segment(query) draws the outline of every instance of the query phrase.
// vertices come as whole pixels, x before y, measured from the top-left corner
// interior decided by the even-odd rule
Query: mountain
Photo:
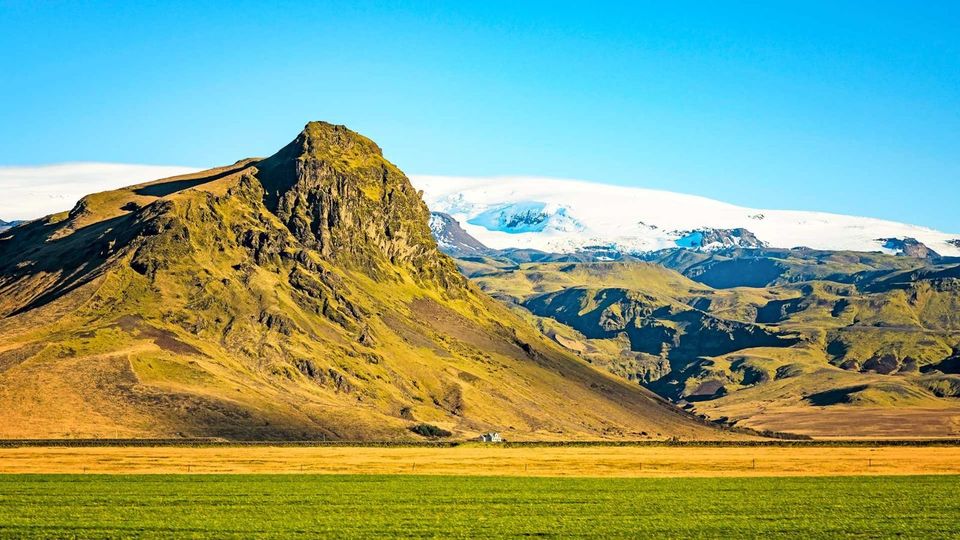
[[[760,240],[751,232],[744,228],[728,229],[718,229],[704,228],[691,231],[680,231],[680,237],[675,242],[678,247],[692,249],[700,251],[712,251],[733,248],[758,248],[767,247],[766,243]]]
[[[430,228],[441,250],[447,253],[460,255],[479,254],[487,252],[489,248],[464,231],[458,222],[449,215],[439,212],[432,212],[430,216]]]
[[[766,250],[730,250],[723,254],[671,249],[656,263],[631,260],[616,262],[517,262],[491,252],[484,263],[474,262],[472,279],[485,291],[529,315],[544,335],[595,365],[651,389],[698,414],[739,426],[825,437],[957,437],[960,431],[960,306],[960,264],[932,264],[922,259],[879,254],[770,249]]]
[[[0,233],[0,438],[125,437],[221,437],[244,440],[297,439],[396,440],[450,434],[458,439],[495,429],[511,439],[739,438],[682,412],[645,389],[597,369],[546,338],[521,317],[485,295],[465,279],[432,239],[427,207],[401,170],[385,159],[376,143],[343,127],[315,121],[273,156],[85,196],[74,208]]]
[[[900,255],[924,259],[936,259],[940,258],[940,254],[931,249],[921,242],[913,238],[905,237],[907,238],[885,238],[877,239],[878,242],[882,242],[883,248]],[[957,242],[956,240],[951,240],[946,243],[955,246]]]
[[[565,180],[534,178],[500,178],[484,179],[421,176],[413,178],[416,187],[424,191],[426,202],[432,211],[448,214],[470,235],[493,249],[520,248],[556,253],[578,252],[589,246],[602,246],[627,254],[639,254],[680,247],[706,251],[733,247],[806,248],[817,250],[881,252],[890,254],[960,256],[960,233],[950,234],[927,228],[875,219],[814,212],[767,210],[744,208],[701,197],[661,191]]]
[[[11,228],[19,225],[23,223],[23,221],[13,221],[7,222],[0,219],[0,232]]]
[[[683,249],[672,249],[644,254],[642,259],[679,271],[684,275],[714,288],[759,287],[797,283],[814,280],[824,280],[845,283],[854,283],[881,273],[922,267],[936,262],[921,258],[898,255],[894,256],[876,252],[835,251],[805,249],[753,248],[747,249],[731,248],[705,252]]]
[[[710,230],[695,236],[684,232],[685,246],[628,255],[609,247],[585,245],[565,254],[518,248],[485,250],[468,254],[440,245],[456,257],[460,270],[488,293],[530,318],[544,335],[593,364],[650,389],[697,414],[736,426],[822,437],[957,437],[960,432],[960,318],[960,259],[940,256],[914,239],[879,238],[888,253],[769,247],[742,229]],[[458,223],[451,217],[442,223],[448,228]]]

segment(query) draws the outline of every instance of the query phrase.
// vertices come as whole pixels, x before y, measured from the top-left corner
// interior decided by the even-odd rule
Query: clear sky
[[[454,175],[523,175],[554,176],[681,191],[755,207],[820,210],[874,216],[960,232],[960,2],[579,2],[321,3],[305,2],[0,2],[0,166],[85,161],[211,166],[272,152],[293,138],[307,120],[321,119],[345,124],[377,141],[391,160],[410,173]]]

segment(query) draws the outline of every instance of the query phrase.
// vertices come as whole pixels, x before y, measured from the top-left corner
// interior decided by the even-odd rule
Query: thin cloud
[[[71,209],[79,199],[88,194],[109,190],[157,179],[193,172],[199,169],[189,167],[104,163],[65,163],[56,165],[0,167],[0,219],[7,221],[36,219],[51,214]]]

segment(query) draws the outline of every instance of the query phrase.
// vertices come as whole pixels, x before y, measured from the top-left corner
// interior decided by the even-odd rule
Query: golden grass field
[[[380,474],[601,477],[703,477],[900,475],[960,474],[960,446],[897,446],[863,447],[787,446],[755,447],[693,446],[576,446],[572,447],[488,446],[470,444],[453,447],[93,447],[86,448],[48,447],[0,448],[0,473],[92,473],[126,474],[203,473]]]

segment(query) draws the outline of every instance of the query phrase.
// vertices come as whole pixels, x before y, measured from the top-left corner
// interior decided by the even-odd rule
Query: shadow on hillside
[[[80,228],[61,238],[54,239],[55,234],[69,226],[69,221],[54,223],[41,220],[19,227],[15,234],[0,235],[0,287],[8,294],[24,303],[10,312],[7,316],[17,315],[45,305],[89,282],[98,275],[115,245],[121,245],[137,234],[133,229],[134,214],[125,214]],[[55,282],[48,287],[49,276],[57,276]]]
[[[928,373],[936,371],[946,374],[960,374],[960,349],[955,349],[951,355],[938,363],[924,366],[920,368],[921,373]]]
[[[123,248],[139,235],[142,228],[140,206],[130,202],[121,208],[128,213],[69,231],[77,216],[84,208],[82,201],[72,210],[69,218],[62,221],[42,219],[0,232],[0,288],[7,299],[13,299],[12,305],[5,306],[6,316],[17,315],[43,306],[91,281],[102,273],[103,267],[112,254]],[[220,179],[238,172],[251,165],[248,160],[215,174],[197,178],[147,185],[134,190],[135,194],[161,197]]]
[[[137,189],[133,190],[135,194],[143,196],[163,197],[188,189],[215,181],[234,174],[250,165],[247,161],[242,163],[225,171],[210,176],[150,184]]]
[[[851,395],[866,389],[866,385],[853,386],[825,391],[809,395],[806,399],[813,405],[818,406],[828,406],[849,403],[852,401]]]

